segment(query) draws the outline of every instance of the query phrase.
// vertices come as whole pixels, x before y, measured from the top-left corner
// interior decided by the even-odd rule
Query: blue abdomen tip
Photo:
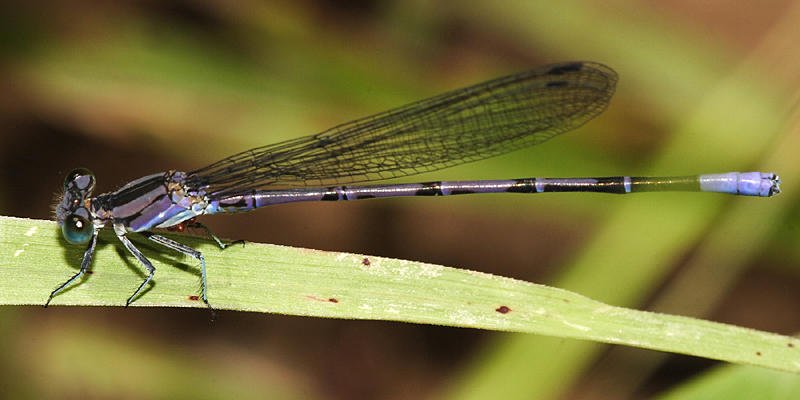
[[[701,175],[699,179],[702,191],[727,193],[741,195],[752,196],[769,197],[780,193],[780,180],[777,174],[772,173],[752,172],[741,173],[737,172],[732,172],[728,173]]]

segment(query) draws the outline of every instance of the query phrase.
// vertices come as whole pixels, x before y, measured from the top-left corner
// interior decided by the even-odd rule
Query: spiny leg
[[[77,273],[61,285],[52,291],[44,306],[46,309],[56,294],[57,294],[85,273],[91,263],[96,246],[98,234],[99,230],[95,230],[89,242],[89,244],[84,254],[80,269]]]
[[[246,241],[242,240],[235,240],[230,242],[226,244],[220,239],[205,225],[199,222],[194,221],[187,225],[189,227],[195,227],[200,228],[206,231],[206,232],[218,245],[223,250],[233,245],[241,243],[244,247]]]
[[[204,257],[201,252],[190,247],[177,242],[162,236],[154,234],[150,232],[141,232],[141,234],[150,240],[169,248],[197,259],[201,262],[202,299],[212,313],[212,321],[216,313],[209,303],[207,297],[207,288],[206,267]]]
[[[123,244],[134,257],[148,270],[149,274],[132,295],[126,300],[126,307],[128,307],[147,284],[151,280],[154,275],[155,269],[151,262],[142,254],[124,234],[118,233],[118,237]]]

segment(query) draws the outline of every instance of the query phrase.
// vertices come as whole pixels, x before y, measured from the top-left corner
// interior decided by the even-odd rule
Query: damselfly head
[[[89,240],[94,231],[91,214],[86,205],[86,200],[90,197],[95,184],[95,180],[94,175],[87,169],[81,167],[70,172],[65,179],[62,196],[55,209],[57,222],[61,226],[63,235],[68,242],[75,244],[84,243]]]
[[[68,189],[73,188],[84,192],[88,195],[93,190],[95,183],[95,178],[92,172],[85,168],[77,168],[68,173],[64,182],[64,191],[66,192]]]

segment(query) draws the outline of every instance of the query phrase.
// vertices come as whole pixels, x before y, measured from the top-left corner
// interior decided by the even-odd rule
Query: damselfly
[[[398,108],[340,125],[320,133],[248,150],[191,172],[170,170],[139,178],[112,192],[91,197],[96,177],[86,169],[75,169],[65,179],[62,198],[56,207],[56,217],[66,240],[75,244],[88,244],[79,271],[51,293],[45,306],[61,291],[85,273],[92,260],[100,228],[110,224],[123,245],[148,270],[148,275],[126,302],[130,304],[154,276],[155,268],[126,236],[134,232],[156,243],[200,260],[203,300],[208,306],[206,264],[201,252],[152,232],[156,228],[176,227],[201,215],[247,211],[274,204],[304,201],[333,201],[402,196],[434,196],[481,193],[597,192],[620,194],[655,191],[703,191],[767,197],[780,193],[777,174],[755,172],[666,177],[536,178],[470,181],[443,181],[409,184],[387,184],[363,186],[341,186],[345,184],[372,182],[430,171],[495,156],[538,144],[582,125],[605,110],[615,90],[618,75],[606,65],[590,62],[570,62],[544,66],[453,91]]]

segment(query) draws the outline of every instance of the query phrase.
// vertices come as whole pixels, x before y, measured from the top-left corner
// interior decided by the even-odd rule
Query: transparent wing
[[[601,64],[588,62],[571,62],[540,67],[449,92],[384,112],[340,125],[320,133],[256,148],[234,155],[188,174],[187,183],[208,193],[229,194],[265,188],[281,188],[343,184],[381,180],[425,172],[491,157],[541,143],[555,136],[578,127],[604,111],[614,93],[617,77],[613,70]]]

